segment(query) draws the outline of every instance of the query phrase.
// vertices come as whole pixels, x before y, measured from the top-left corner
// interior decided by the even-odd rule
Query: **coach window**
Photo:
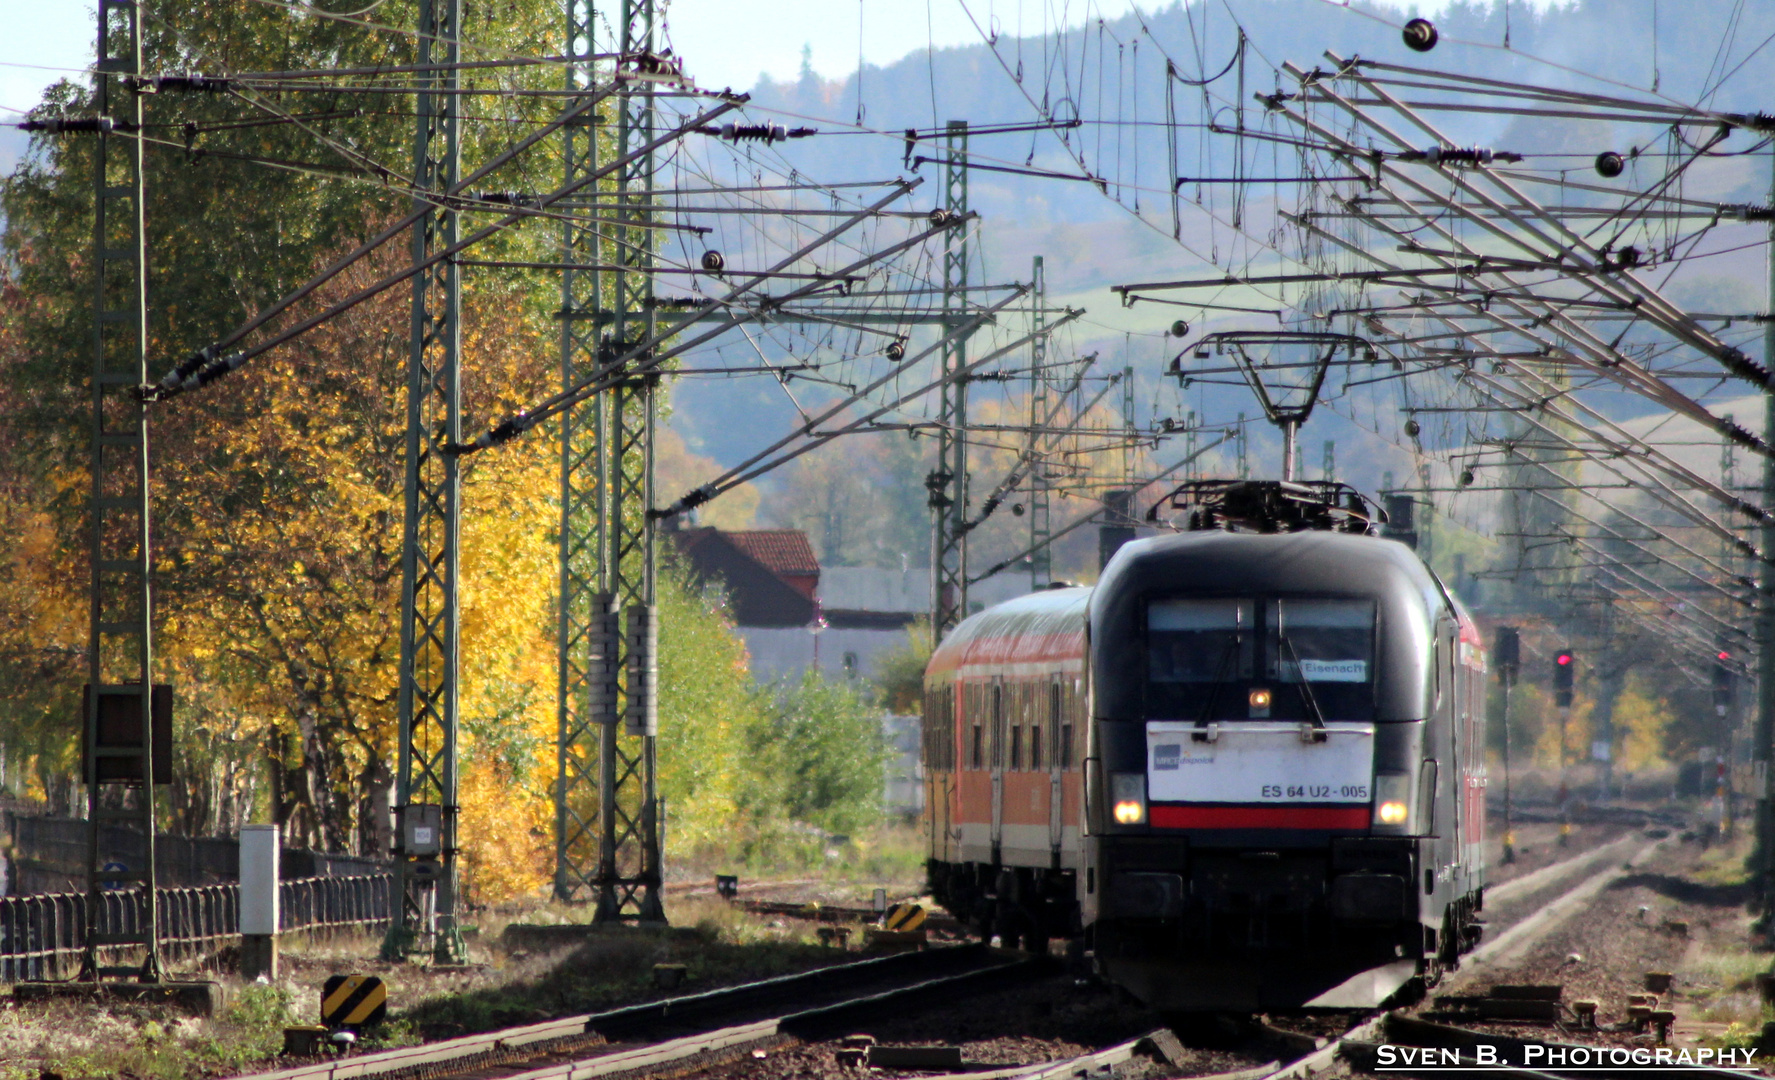
[[[1047,730],[1053,743],[1049,750],[1049,759],[1056,767],[1065,768],[1068,762],[1060,746],[1061,728],[1063,714],[1062,688],[1059,681],[1049,683],[1047,690]]]
[[[1004,767],[1005,735],[1005,716],[1002,684],[994,683],[990,689],[990,702],[989,721],[991,725],[989,736],[991,742],[990,753],[992,766],[996,771]]]
[[[983,768],[983,728],[978,722],[972,725],[971,738],[971,769],[978,770]]]
[[[1031,725],[1029,739],[1029,768],[1033,771],[1040,771],[1043,766],[1043,747],[1042,738],[1044,729],[1041,724],[1038,722]]]

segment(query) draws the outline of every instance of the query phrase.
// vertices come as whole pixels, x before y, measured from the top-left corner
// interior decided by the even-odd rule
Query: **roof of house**
[[[793,529],[722,532],[722,536],[745,554],[776,574],[783,575],[820,575],[821,567],[805,533]]]
[[[704,580],[719,579],[730,600],[736,624],[747,627],[802,627],[813,621],[817,613],[813,592],[820,576],[810,548],[803,535],[786,530],[731,533],[708,527],[679,530],[671,534],[696,578]],[[768,538],[762,543],[744,542],[761,535]]]

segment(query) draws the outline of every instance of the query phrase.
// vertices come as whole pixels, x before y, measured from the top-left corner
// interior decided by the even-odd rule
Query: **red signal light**
[[[1556,663],[1561,666],[1569,665],[1572,661],[1572,656],[1568,653],[1559,653],[1556,658]]]
[[[1728,661],[1731,659],[1731,655],[1728,651],[1722,650],[1717,655],[1717,659],[1721,661]]]

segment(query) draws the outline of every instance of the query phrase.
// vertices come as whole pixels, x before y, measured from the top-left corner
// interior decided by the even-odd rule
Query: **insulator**
[[[1414,439],[1420,435],[1421,428],[1418,422],[1414,419],[1408,419],[1404,426],[1404,431],[1407,436]]]
[[[1187,335],[1190,329],[1190,324],[1183,320],[1177,320],[1171,325],[1170,332],[1173,337],[1181,338]]]
[[[632,736],[655,736],[658,732],[658,660],[658,608],[652,605],[631,605],[626,612],[625,642],[627,651],[624,721],[625,732]]]
[[[223,92],[230,88],[232,81],[228,77],[198,73],[189,73],[181,75],[158,76],[137,80],[137,84],[148,92],[177,89],[211,93]]]
[[[1432,22],[1423,18],[1413,18],[1406,23],[1402,30],[1402,37],[1405,45],[1415,51],[1427,52],[1433,49],[1439,41],[1439,34]]]
[[[71,133],[109,133],[120,127],[112,117],[102,116],[94,118],[56,118],[41,120],[27,120],[18,124],[18,128],[23,131],[52,134]]]
[[[1433,147],[1424,153],[1424,159],[1432,164],[1451,164],[1480,165],[1492,163],[1494,152],[1488,148],[1477,147],[1453,148]]]
[[[725,269],[725,261],[721,251],[711,249],[704,252],[701,257],[701,265],[704,270],[710,273],[719,274]]]
[[[720,137],[731,142],[748,141],[762,141],[768,144],[787,139],[790,135],[784,126],[776,124],[755,124],[749,125],[728,123],[721,126]]]
[[[1464,487],[1471,486],[1475,480],[1475,476],[1471,469],[1465,469],[1460,473],[1459,480],[1460,485]]]
[[[939,207],[932,210],[928,215],[928,219],[933,226],[938,227],[945,226],[949,221],[949,214],[947,210]]]
[[[1594,162],[1595,171],[1603,177],[1612,179],[1621,175],[1625,167],[1625,159],[1620,153],[1613,151],[1605,151],[1598,154]]]
[[[897,362],[903,360],[906,352],[904,339],[896,339],[888,344],[885,353],[887,358],[891,361]]]

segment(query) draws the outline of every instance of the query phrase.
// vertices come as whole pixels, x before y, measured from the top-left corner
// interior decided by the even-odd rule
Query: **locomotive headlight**
[[[1375,779],[1375,791],[1373,824],[1390,832],[1407,833],[1410,822],[1410,775],[1402,773],[1378,773]]]
[[[1269,688],[1257,687],[1250,690],[1248,694],[1249,718],[1260,719],[1269,717],[1273,698],[1272,692]]]
[[[1146,793],[1146,776],[1142,773],[1111,773],[1110,778],[1110,795],[1113,817],[1117,824],[1128,826],[1144,824],[1147,816]]]

